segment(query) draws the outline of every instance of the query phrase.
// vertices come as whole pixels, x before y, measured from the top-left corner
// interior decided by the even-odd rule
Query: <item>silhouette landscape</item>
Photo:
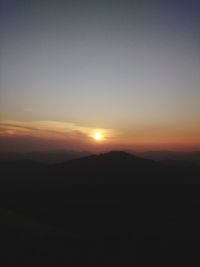
[[[168,263],[173,259],[180,263],[179,257],[191,263],[191,257],[196,250],[195,241],[200,240],[200,218],[198,212],[200,205],[199,185],[200,169],[198,165],[170,164],[149,160],[121,151],[112,151],[107,153],[89,156],[53,164],[46,164],[27,160],[1,161],[0,165],[2,174],[0,183],[1,193],[1,239],[5,241],[2,252],[10,264],[18,263],[26,266],[30,264],[94,264],[98,266],[105,264],[133,264],[137,262],[145,263],[150,260]]]

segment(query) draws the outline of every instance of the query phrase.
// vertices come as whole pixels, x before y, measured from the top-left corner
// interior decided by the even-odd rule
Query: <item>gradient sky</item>
[[[57,0],[53,1],[21,0],[16,1],[2,0],[0,5],[0,144],[2,149],[6,151],[19,151],[47,149],[65,149],[90,150],[128,148],[140,150],[159,149],[188,150],[200,149],[200,0],[195,0],[145,0],[131,1],[121,0],[61,1]],[[92,137],[96,131],[101,132],[104,137],[102,141],[97,143]]]

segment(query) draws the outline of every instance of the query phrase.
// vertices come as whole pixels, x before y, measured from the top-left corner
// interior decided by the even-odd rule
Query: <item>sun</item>
[[[100,132],[96,132],[94,136],[94,139],[97,141],[101,141],[103,137],[101,133]]]

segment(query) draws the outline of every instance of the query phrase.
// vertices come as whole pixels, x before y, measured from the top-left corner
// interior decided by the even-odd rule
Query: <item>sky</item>
[[[7,151],[26,151],[60,149],[89,150],[95,151],[114,149],[157,150],[200,150],[200,7],[200,2],[196,0],[136,0],[97,0],[67,1],[20,0],[16,1],[0,0],[0,150]],[[98,141],[94,138],[96,133],[101,133],[102,139]]]

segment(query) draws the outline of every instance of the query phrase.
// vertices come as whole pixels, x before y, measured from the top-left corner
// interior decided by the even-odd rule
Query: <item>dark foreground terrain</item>
[[[52,264],[59,266],[63,264],[75,266],[83,266],[92,265],[96,266],[111,265],[140,264],[144,266],[157,264],[170,266],[174,264],[179,267],[183,262],[189,266],[199,265],[200,237],[200,168],[194,165],[186,164],[166,164],[144,159],[122,152],[111,152],[106,154],[86,157],[52,165],[47,165],[27,160],[0,163],[1,174],[0,187],[0,223],[1,257],[2,266],[9,264],[22,266]]]

